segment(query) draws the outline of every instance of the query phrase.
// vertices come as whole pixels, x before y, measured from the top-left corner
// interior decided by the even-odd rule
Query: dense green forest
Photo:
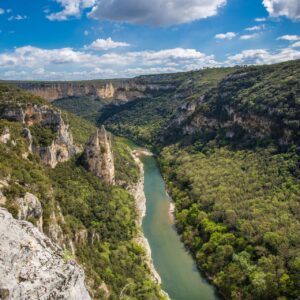
[[[23,155],[28,152],[28,140],[23,136],[24,125],[19,122],[13,122],[0,119],[0,135],[5,131],[10,130],[10,140],[5,144],[0,142],[0,180],[8,180],[9,185],[4,188],[2,192],[7,198],[5,206],[13,215],[17,215],[18,207],[15,201],[16,197],[23,197],[26,192],[30,192],[38,197],[43,207],[43,227],[45,234],[49,233],[52,220],[53,211],[56,215],[62,213],[64,220],[58,220],[64,234],[75,243],[77,261],[84,266],[87,276],[87,283],[92,290],[95,299],[103,299],[105,293],[102,282],[108,287],[109,299],[118,299],[123,288],[128,285],[123,295],[133,299],[163,299],[160,288],[153,280],[145,262],[145,254],[143,249],[136,241],[137,231],[135,206],[133,196],[123,188],[107,184],[86,170],[80,163],[80,154],[67,162],[58,164],[54,169],[43,165],[39,157],[33,154]],[[138,169],[131,156],[128,148],[121,138],[113,138],[113,145],[116,164],[116,177],[126,187],[135,183],[139,176]],[[0,113],[5,109],[20,105],[26,105],[32,103],[39,105],[49,105],[41,99],[7,86],[1,85],[0,90]],[[96,127],[88,122],[69,113],[63,111],[63,116],[74,135],[75,142],[83,147],[90,135],[96,131]],[[34,125],[29,127],[32,132],[34,142],[44,146],[49,145],[54,138],[54,134],[51,128]],[[69,249],[65,249],[65,259],[73,258]],[[76,241],[76,237],[79,232],[84,232],[83,238]],[[32,223],[36,223],[35,218],[29,218]]]
[[[175,145],[164,149],[160,159],[163,172],[173,199],[176,203],[176,223],[184,243],[192,252],[200,269],[204,271],[220,289],[227,298],[236,299],[275,299],[280,296],[285,296],[291,299],[296,299],[299,294],[300,270],[300,204],[299,157],[292,148],[288,153],[280,154],[273,148],[233,151],[225,147],[215,147],[203,152],[196,151],[193,147],[182,149]]]
[[[88,120],[93,123],[97,123],[97,121],[99,117],[99,113],[100,111],[107,103],[104,101],[93,99],[90,97],[85,97],[83,98],[70,98],[58,100],[54,101],[54,105],[62,109],[70,112],[83,118]]]

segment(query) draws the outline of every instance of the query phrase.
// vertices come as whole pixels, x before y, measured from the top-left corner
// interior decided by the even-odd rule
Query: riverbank
[[[132,188],[131,192],[135,199],[136,208],[138,216],[137,223],[139,230],[138,235],[136,239],[137,243],[143,247],[145,251],[147,261],[146,262],[151,273],[153,279],[157,284],[161,284],[161,280],[160,276],[156,270],[154,266],[152,258],[150,245],[147,239],[144,235],[142,228],[142,224],[143,220],[146,214],[146,199],[144,191],[144,166],[140,158],[142,156],[154,156],[150,151],[143,149],[138,150],[133,150],[131,153],[134,160],[139,168],[140,176],[138,181],[134,188]],[[168,295],[163,291],[162,291],[166,299],[170,299]]]

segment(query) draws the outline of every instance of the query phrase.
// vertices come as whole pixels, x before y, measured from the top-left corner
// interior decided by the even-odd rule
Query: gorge
[[[134,299],[165,299],[167,293],[171,299],[217,299],[250,300],[297,299],[299,292],[300,207],[299,134],[300,60],[275,65],[204,69],[192,72],[144,76],[131,79],[85,82],[10,82],[2,88],[0,113],[1,187],[0,200],[14,217],[21,216],[20,210],[25,200],[38,198],[42,206],[43,222],[37,201],[31,201],[36,206],[36,213],[31,213],[25,218],[40,228],[63,248],[67,259],[75,257],[84,268],[87,277],[86,284],[93,299],[118,299],[120,295]],[[134,187],[142,188],[141,169],[127,144],[132,144],[123,136],[152,151],[155,157],[139,155],[144,167],[144,192],[146,200],[146,214],[141,225],[140,216],[145,207],[134,207]],[[145,241],[139,241],[141,226],[151,248],[153,264],[145,247]],[[52,144],[55,161],[46,159],[41,149],[51,149]],[[12,84],[46,98],[46,100],[14,89]],[[170,197],[174,203],[174,220],[169,217]],[[17,118],[21,102],[25,118]],[[37,146],[29,152],[30,141]],[[161,284],[154,272],[153,265],[161,280]],[[40,126],[40,122],[45,122],[47,130]],[[51,110],[51,122],[46,118]]]

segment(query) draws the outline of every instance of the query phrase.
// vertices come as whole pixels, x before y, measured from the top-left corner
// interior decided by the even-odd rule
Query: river
[[[143,220],[143,229],[145,237],[148,239],[151,249],[154,265],[162,280],[162,287],[172,300],[217,300],[218,298],[213,287],[204,279],[198,271],[194,262],[191,256],[185,249],[174,227],[174,223],[169,213],[170,203],[170,199],[167,194],[165,189],[165,185],[155,158],[148,156],[144,156],[141,158],[144,165],[145,179],[144,191],[146,198],[146,215]]]

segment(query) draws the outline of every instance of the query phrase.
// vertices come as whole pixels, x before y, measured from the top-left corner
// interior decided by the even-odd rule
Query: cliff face
[[[72,133],[69,130],[69,126],[65,124],[60,112],[48,106],[41,106],[30,104],[25,105],[6,105],[0,114],[0,118],[8,120],[21,122],[24,126],[28,126],[24,130],[24,134],[27,138],[29,143],[29,152],[39,155],[44,163],[54,168],[59,162],[63,162],[68,160],[80,150],[74,145]],[[53,139],[50,145],[40,145],[34,142],[34,137],[31,132],[33,127],[37,125],[43,127],[51,128],[53,135]],[[1,140],[5,141],[8,137],[8,133],[3,133],[1,136]]]
[[[0,275],[1,279],[0,284],[0,299],[7,300],[29,299],[34,300],[46,299],[87,300],[91,299],[84,283],[84,271],[72,260],[68,261],[64,260],[62,250],[36,228],[31,224],[25,221],[17,221],[4,209],[0,207]]]
[[[111,134],[107,132],[103,126],[93,135],[92,135],[86,147],[84,154],[84,162],[88,170],[90,171],[100,178],[111,184],[115,184],[115,175],[114,160],[112,151],[111,140]]]
[[[70,82],[38,83],[21,82],[16,84],[19,88],[26,90],[35,95],[43,98],[50,102],[57,100],[73,97],[78,98],[85,97],[89,97],[96,99],[109,100],[117,104],[126,102],[140,98],[150,97],[158,93],[170,90],[175,90],[175,86],[171,84],[160,83],[160,81],[133,79],[131,80],[105,81]]]

